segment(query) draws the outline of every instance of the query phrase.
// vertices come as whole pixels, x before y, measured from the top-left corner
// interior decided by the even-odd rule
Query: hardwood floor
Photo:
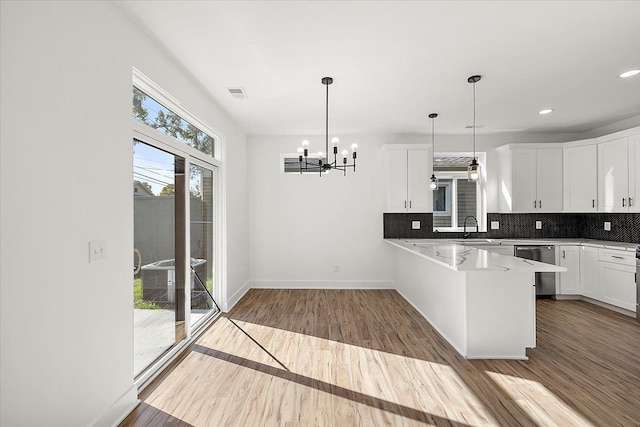
[[[451,426],[640,426],[640,325],[634,319],[582,301],[538,300],[537,348],[529,350],[529,361],[487,360],[466,360],[459,356],[414,308],[394,290],[251,290],[226,316],[220,317],[176,363],[141,394],[142,404],[128,416],[121,426],[409,426],[420,425]]]

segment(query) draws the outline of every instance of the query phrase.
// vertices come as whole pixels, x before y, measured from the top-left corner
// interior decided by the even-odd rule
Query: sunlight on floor
[[[338,414],[342,420],[356,420],[373,425],[384,423],[395,425],[413,424],[424,414],[465,425],[498,425],[474,394],[451,367],[435,362],[410,358],[390,353],[251,323],[235,321],[237,325],[253,338],[279,361],[274,359],[227,319],[222,319],[214,326],[220,329],[219,333],[207,335],[207,339],[199,342],[183,363],[199,367],[200,376],[204,383],[215,382],[221,389],[203,391],[212,400],[221,399],[216,403],[235,406],[231,412],[238,414],[235,422],[255,413],[279,413],[278,419],[312,418],[299,421],[322,423],[325,418],[333,419]],[[182,375],[179,366],[165,382],[170,385],[172,375]],[[185,421],[189,421],[189,414],[174,414]],[[254,420],[247,419],[248,425],[257,425]],[[154,404],[152,395],[146,403]],[[332,408],[331,413],[323,413],[328,408]],[[372,415],[371,407],[378,408]],[[157,408],[169,412],[169,408]],[[216,337],[225,337],[224,342]]]
[[[589,427],[594,425],[576,412],[544,386],[538,382],[518,377],[487,371],[486,374],[501,388],[507,393],[520,408],[523,411],[539,426],[580,426]]]

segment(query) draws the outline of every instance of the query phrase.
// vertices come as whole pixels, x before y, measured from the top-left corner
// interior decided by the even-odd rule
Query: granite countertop
[[[461,244],[456,241],[424,239],[385,239],[386,242],[453,270],[469,272],[478,271],[499,271],[530,272],[565,272],[567,268],[511,256],[503,255]]]

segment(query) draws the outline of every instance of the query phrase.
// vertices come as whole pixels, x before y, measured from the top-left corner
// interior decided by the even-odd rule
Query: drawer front
[[[599,249],[599,260],[601,261],[632,266],[635,266],[635,254],[632,252],[623,251],[607,249]]]

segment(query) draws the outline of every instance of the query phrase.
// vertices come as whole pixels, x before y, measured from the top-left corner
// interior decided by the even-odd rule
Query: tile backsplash
[[[499,221],[500,228],[496,230],[487,229],[487,232],[473,233],[471,237],[486,238],[577,238],[636,243],[640,244],[640,214],[634,213],[584,213],[580,214],[566,213],[531,214],[495,213],[487,213],[487,225],[494,221]],[[383,220],[384,238],[461,238],[463,233],[459,232],[433,232],[433,215],[429,213],[383,213]],[[420,221],[420,230],[412,229],[412,221]],[[611,231],[605,231],[604,222],[610,222]],[[536,230],[536,221],[542,221],[542,229]]]

